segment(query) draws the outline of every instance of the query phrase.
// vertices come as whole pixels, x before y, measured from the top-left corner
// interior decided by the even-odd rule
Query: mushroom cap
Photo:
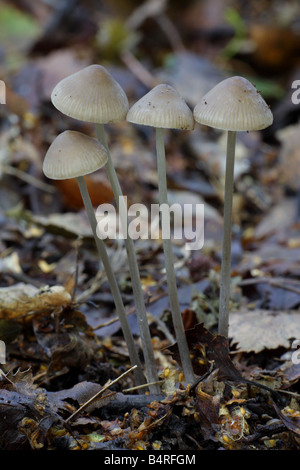
[[[43,171],[46,177],[55,180],[61,180],[73,178],[86,175],[95,171],[101,168],[106,164],[108,156],[106,150],[97,140],[79,132],[67,130],[57,136],[50,146],[44,159],[43,166]]]
[[[160,84],[155,87],[132,106],[129,110],[127,116],[127,121],[138,124],[161,128],[178,129],[185,129],[192,130],[194,127],[194,122],[193,113],[183,99],[172,86],[165,84]]]
[[[197,122],[212,127],[225,130],[238,131],[248,131],[264,129],[272,124],[273,120],[273,116],[270,109],[255,86],[250,83],[247,79],[239,76],[235,76],[224,80],[219,83],[202,97],[201,101],[194,107],[194,117]]]
[[[64,114],[76,119],[101,124],[125,120],[129,106],[127,97],[123,89],[107,70],[102,65],[93,64],[65,78],[58,83],[52,91],[51,98],[53,105]]]

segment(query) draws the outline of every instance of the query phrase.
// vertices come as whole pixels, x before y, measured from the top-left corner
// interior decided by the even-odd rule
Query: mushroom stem
[[[160,393],[160,389],[159,385],[155,383],[158,379],[156,364],[153,349],[150,332],[148,324],[144,298],[141,286],[140,277],[133,241],[127,233],[128,232],[127,227],[122,227],[124,233],[126,233],[125,240],[125,246],[127,253],[131,278],[133,294],[135,300],[137,317],[142,344],[146,370],[149,384],[150,393]],[[96,124],[96,134],[99,141],[107,149],[108,159],[105,167],[111,185],[119,212],[121,216],[128,212],[125,206],[123,194],[119,182],[111,157],[105,133],[103,124]]]
[[[189,384],[194,382],[194,374],[191,360],[183,324],[177,290],[176,277],[174,267],[173,255],[171,238],[169,237],[163,238],[163,249],[165,257],[165,263],[170,304],[174,329],[179,351],[180,357],[186,380]],[[164,138],[164,128],[156,128],[156,140],[157,162],[158,177],[159,199],[160,205],[164,204],[168,205],[166,170]]]
[[[117,282],[112,269],[104,242],[97,235],[96,229],[97,227],[97,222],[86,184],[83,176],[77,177],[77,181],[85,208],[87,213],[94,237],[97,249],[108,279],[114,300],[124,336],[128,349],[131,362],[132,365],[136,365],[138,367],[134,370],[134,374],[137,384],[141,385],[145,383],[145,379],[142,370],[142,368],[134,342],[133,337],[128,322],[125,309]]]
[[[231,259],[231,248],[232,226],[232,206],[233,198],[234,176],[235,145],[236,141],[236,131],[228,131],[227,138],[226,170],[225,175],[224,215],[223,235],[222,254],[220,288],[219,311],[219,321],[218,330],[219,334],[228,337],[229,308],[230,296]]]

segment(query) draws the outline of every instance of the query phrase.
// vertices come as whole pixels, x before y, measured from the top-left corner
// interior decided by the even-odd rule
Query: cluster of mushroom
[[[103,124],[126,120],[132,123],[154,127],[156,134],[156,144],[159,200],[159,204],[168,204],[164,134],[164,129],[178,129],[193,130],[195,121],[208,126],[228,131],[224,208],[224,227],[220,287],[219,333],[228,337],[229,297],[230,290],[231,250],[232,201],[236,131],[262,130],[272,124],[273,119],[271,111],[256,88],[244,77],[231,77],[221,82],[206,94],[192,112],[186,103],[172,86],[165,84],[156,86],[130,108],[126,94],[121,87],[104,67],[94,64],[64,79],[55,86],[51,98],[55,107],[64,114],[76,119],[94,123],[96,131],[96,139],[75,131],[68,130],[59,135],[52,143],[45,157],[43,166],[44,174],[51,179],[77,178],[78,184],[94,236],[97,249],[108,279],[124,336],[128,348],[131,364],[137,366],[134,370],[136,383],[141,388],[146,385],[153,394],[160,391],[157,371],[138,266],[133,241],[129,236],[125,238],[125,244],[129,266],[145,365],[146,379],[128,322],[121,294],[107,254],[104,242],[96,234],[97,221],[83,176],[105,167],[119,212],[126,210],[122,190],[110,154]],[[183,324],[178,297],[171,239],[163,239],[163,247],[172,319],[181,362],[186,383],[194,383],[194,374]]]

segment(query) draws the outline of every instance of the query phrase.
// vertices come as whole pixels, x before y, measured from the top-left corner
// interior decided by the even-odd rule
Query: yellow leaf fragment
[[[45,273],[50,273],[55,269],[56,265],[56,263],[52,263],[50,264],[48,263],[44,260],[39,260],[38,262],[38,266],[44,274]]]

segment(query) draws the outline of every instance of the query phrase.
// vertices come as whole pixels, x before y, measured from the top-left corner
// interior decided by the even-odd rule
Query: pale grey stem
[[[83,176],[79,176],[77,180],[81,195],[89,220],[93,233],[96,245],[100,259],[104,267],[111,290],[121,325],[124,336],[128,349],[131,364],[138,366],[134,370],[134,374],[136,382],[141,385],[145,383],[145,379],[143,374],[141,365],[131,331],[129,326],[125,308],[117,282],[111,266],[104,241],[97,236],[97,221],[87,187]]]
[[[133,240],[128,234],[128,227],[121,226],[125,235],[125,246],[127,253],[131,278],[133,294],[135,302],[137,317],[142,345],[146,371],[149,384],[149,389],[151,393],[160,393],[160,387],[158,383],[157,370],[150,333],[147,316],[143,293],[141,285],[140,276]],[[125,205],[123,194],[111,157],[104,129],[104,125],[100,124],[96,124],[96,131],[97,137],[101,144],[106,148],[108,155],[108,160],[105,167],[114,195],[120,216],[127,214],[127,208]],[[121,219],[124,223],[125,216]]]
[[[174,329],[183,370],[185,375],[185,378],[188,383],[193,383],[195,379],[187,342],[182,319],[177,289],[173,255],[172,242],[170,237],[163,237],[163,249],[165,258],[165,262],[168,290],[171,310]],[[156,128],[156,140],[157,162],[158,176],[159,198],[160,205],[168,203],[166,167],[164,139],[164,129]]]
[[[226,168],[225,177],[224,213],[223,235],[222,254],[220,288],[219,311],[219,318],[218,333],[228,338],[229,320],[230,288],[231,270],[231,249],[232,227],[232,208],[233,198],[234,176],[235,145],[236,141],[236,131],[228,131],[227,142]]]

